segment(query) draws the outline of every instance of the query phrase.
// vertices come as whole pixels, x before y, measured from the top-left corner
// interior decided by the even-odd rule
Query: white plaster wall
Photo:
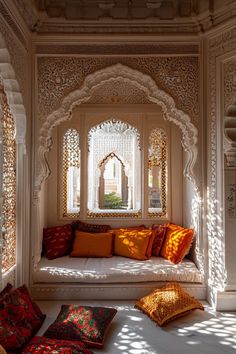
[[[170,127],[171,131],[170,148],[170,182],[171,180],[170,189],[171,210],[171,214],[170,221],[171,221],[179,225],[183,225],[183,212],[185,209],[183,198],[183,151],[181,143],[181,133],[178,127],[171,123]]]

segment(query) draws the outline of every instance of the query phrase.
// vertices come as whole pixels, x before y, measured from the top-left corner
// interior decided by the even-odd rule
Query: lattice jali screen
[[[167,210],[167,137],[165,131],[157,128],[152,131],[149,137],[149,156],[148,160],[149,182],[149,204],[148,215],[151,217],[162,217],[166,216]]]
[[[3,114],[1,117],[1,139],[2,143],[1,150],[1,164],[0,168],[2,171],[2,183],[1,190],[2,194],[1,215],[1,236],[3,240],[2,259],[2,271],[3,273],[9,270],[16,262],[16,145],[14,136],[15,134],[15,129],[14,120],[7,102],[7,98],[1,86],[0,88],[0,103],[2,108]]]
[[[79,138],[79,134],[76,129],[68,129],[63,137],[63,216],[71,217],[75,217],[79,215],[80,193],[80,176],[77,177],[77,181],[78,182],[74,181],[75,177],[75,172],[79,170],[80,166],[80,157]],[[73,205],[71,209],[69,203],[70,198],[70,194],[72,201],[70,202],[76,204],[73,212]],[[72,178],[72,183],[70,183],[70,174]],[[74,168],[71,172],[69,168]]]

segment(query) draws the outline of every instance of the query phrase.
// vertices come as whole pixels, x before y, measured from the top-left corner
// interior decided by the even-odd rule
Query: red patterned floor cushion
[[[41,326],[45,318],[45,316],[41,311],[35,302],[32,300],[27,288],[25,285],[24,285],[16,289],[13,289],[4,295],[2,299],[2,307],[0,310],[0,344],[6,349],[12,351],[18,350],[24,346],[28,342]]]
[[[88,349],[86,349],[84,343],[77,341],[73,341],[53,339],[48,338],[44,337],[36,336],[26,345],[27,346],[23,349],[22,354],[28,354],[32,353],[37,354],[55,354],[59,353],[70,354],[93,354],[93,352]]]
[[[37,331],[40,327],[45,319],[45,315],[41,311],[37,304],[33,301],[26,286],[24,285],[13,290],[8,294],[4,298],[3,302],[5,307],[10,315],[12,320],[14,321],[16,325],[20,322],[21,323],[22,321],[27,322],[31,325],[32,331],[33,332]]]
[[[113,308],[99,307],[86,306],[72,305],[62,305],[61,310],[57,318],[54,323],[52,323],[44,334],[44,336],[52,338],[72,340],[80,340],[87,344],[87,345],[99,348],[103,348],[105,335],[110,325],[112,320],[117,312],[117,310]]]
[[[16,351],[21,349],[27,342],[25,339],[24,335],[26,334],[27,330],[27,329],[20,331],[11,319],[7,310],[5,308],[0,310],[0,343],[3,347],[3,348],[9,352],[10,351]],[[27,340],[28,340],[30,332],[29,328],[27,335]]]
[[[70,253],[73,241],[73,237],[72,228],[70,224],[66,224],[68,225],[53,227],[45,228],[43,232],[43,247],[47,258],[50,260],[61,257]]]
[[[3,308],[4,306],[4,302],[3,302],[5,295],[9,294],[12,291],[13,287],[10,283],[7,283],[7,284],[4,288],[0,293],[0,308]]]

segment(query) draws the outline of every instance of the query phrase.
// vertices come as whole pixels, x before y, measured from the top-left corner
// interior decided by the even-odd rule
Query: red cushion
[[[4,307],[3,301],[5,296],[6,295],[10,293],[13,288],[13,286],[9,283],[7,283],[7,284],[4,288],[0,293],[0,308]]]
[[[117,311],[116,309],[103,307],[80,306],[78,305],[62,305],[61,310],[57,318],[54,323],[52,323],[44,334],[44,336],[52,338],[72,340],[80,340],[89,345],[98,348],[102,348],[104,343],[104,338],[110,324]]]
[[[32,337],[41,326],[45,318],[45,316],[41,311],[37,305],[32,299],[25,285],[13,290],[8,293],[6,293],[2,300],[2,305],[3,307],[0,311],[0,344],[6,349],[13,351],[23,347]]]
[[[70,224],[66,224],[68,225],[46,228],[43,232],[43,244],[47,258],[51,260],[56,258],[61,257],[70,253],[73,241],[73,239],[72,228]]]
[[[57,353],[72,354],[93,354],[93,352],[85,348],[85,346],[82,342],[76,341],[72,341],[53,339],[48,338],[44,337],[36,336],[26,345],[27,346],[23,349],[22,354],[28,354],[32,353],[39,354],[53,354]]]
[[[8,294],[4,298],[4,305],[7,310],[11,315],[11,319],[15,322],[16,325],[23,320],[30,323],[33,332],[35,332],[41,325],[45,318],[45,315],[41,311],[36,303],[32,299],[27,288],[24,284],[23,286],[13,290]]]
[[[111,228],[109,225],[100,224],[102,225],[96,224],[90,224],[83,222],[79,220],[72,222],[72,227],[74,230],[78,230],[91,233],[105,233],[112,229]]]
[[[0,343],[4,348],[5,350],[10,351],[16,351],[23,347],[26,343],[28,341],[25,341],[24,335],[27,334],[27,338],[29,338],[29,333],[26,333],[27,329],[21,331],[15,324],[11,319],[7,310],[7,309],[4,308],[0,310]]]
[[[166,233],[167,227],[166,225],[153,224],[152,227],[153,231],[154,229],[155,234],[152,246],[152,255],[155,256],[159,256],[160,251],[164,241]]]

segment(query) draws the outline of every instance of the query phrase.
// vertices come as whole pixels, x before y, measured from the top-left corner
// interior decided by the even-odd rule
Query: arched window
[[[157,128],[151,131],[149,138],[148,169],[148,210],[149,216],[166,216],[167,210],[167,137],[165,131]]]
[[[7,98],[2,86],[0,88],[0,102],[2,113],[0,116],[0,168],[1,172],[0,183],[0,234],[2,242],[2,273],[6,272],[16,264],[16,153],[15,130],[14,120],[7,102]]]
[[[68,129],[63,137],[63,216],[78,216],[80,209],[80,158],[79,137],[79,133],[74,129]]]
[[[141,207],[141,165],[140,142],[140,133],[136,128],[122,121],[113,119],[105,122],[93,128],[89,131],[88,140],[89,151],[88,162],[88,211],[89,215],[104,215],[115,216],[124,213],[140,213]]]
[[[174,182],[181,189],[182,184],[181,173],[182,169],[181,148],[178,131],[172,132],[168,123],[160,122],[160,118],[151,112],[146,113],[142,116],[134,114],[127,114],[127,121],[124,120],[126,115],[122,112],[119,119],[108,119],[108,113],[101,108],[101,115],[86,107],[85,111],[90,113],[77,112],[70,124],[66,123],[61,126],[58,132],[59,139],[58,141],[62,155],[62,166],[59,162],[60,180],[58,184],[60,199],[60,217],[70,219],[78,216],[82,219],[91,218],[131,218],[167,220],[171,218],[171,205],[176,202],[176,192],[173,199],[168,189],[173,183],[173,179],[168,175],[174,172],[175,160],[171,165],[167,159],[176,156],[180,159],[179,169],[175,169]],[[171,136],[175,148],[169,151],[169,140]],[[51,163],[56,157],[58,152],[54,149],[51,156]],[[56,179],[53,178],[49,188],[54,188]],[[105,117],[103,121],[100,117],[103,113]]]

